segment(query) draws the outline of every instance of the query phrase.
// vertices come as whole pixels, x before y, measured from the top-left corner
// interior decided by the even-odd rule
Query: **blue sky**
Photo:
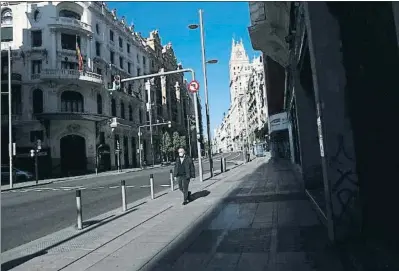
[[[200,92],[203,110],[204,136],[206,133],[205,104],[201,58],[200,34],[198,30],[189,30],[187,25],[199,23],[198,11],[201,7],[204,11],[203,16],[207,59],[218,59],[218,64],[208,65],[207,69],[211,128],[211,134],[220,123],[223,117],[223,113],[227,111],[230,105],[229,86],[229,61],[233,36],[238,41],[241,37],[250,60],[256,53],[251,45],[247,28],[250,24],[248,2],[108,2],[109,9],[116,8],[118,17],[125,16],[129,24],[133,21],[137,32],[141,32],[144,37],[148,36],[149,32],[155,29],[159,30],[162,43],[172,42],[178,61],[182,62],[184,68],[193,68],[196,72],[196,77],[200,84]],[[188,73],[186,79],[190,79]]]

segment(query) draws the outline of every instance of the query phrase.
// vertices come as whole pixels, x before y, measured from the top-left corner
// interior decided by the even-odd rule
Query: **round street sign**
[[[188,88],[191,93],[195,93],[198,92],[199,88],[199,83],[195,80],[191,81],[188,85]]]

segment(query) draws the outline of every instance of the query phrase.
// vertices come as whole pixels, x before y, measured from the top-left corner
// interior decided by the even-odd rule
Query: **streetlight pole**
[[[35,149],[30,150],[31,156],[31,157],[35,159],[35,176],[36,184],[38,184],[39,177],[38,176],[38,157],[40,152],[42,148],[41,144],[41,140],[39,139],[36,140]]]
[[[195,101],[194,105],[196,121],[197,139],[198,156],[199,164],[199,170],[200,180],[202,183],[203,179],[202,163],[201,154],[200,133],[199,126],[199,117],[197,101],[197,95],[196,91],[193,95],[193,97]],[[193,69],[189,69],[185,68],[187,69],[182,69],[166,72],[162,72],[154,74],[147,75],[135,77],[127,78],[120,80],[121,82],[125,82],[138,80],[157,77],[160,76],[165,76],[167,75],[181,73],[190,72],[192,76],[192,80],[195,80],[195,73]],[[212,61],[208,61],[209,64],[217,63],[217,60],[210,60]],[[113,88],[108,90],[111,92],[115,90],[114,87]]]
[[[11,46],[9,46],[8,49],[8,108],[8,118],[9,138],[9,174],[10,188],[13,188],[13,170],[12,139],[12,89],[11,85],[12,81],[11,80],[12,76],[11,59]]]
[[[208,94],[207,73],[206,64],[205,45],[204,35],[203,18],[203,11],[201,8],[199,11],[199,16],[200,32],[201,40],[202,60],[202,64],[204,80],[205,101],[206,113],[207,128],[208,146],[208,152],[210,167],[210,172],[212,178],[214,173],[213,170],[213,163],[211,147],[210,125],[209,107],[208,98]]]
[[[138,131],[139,147],[139,156],[140,168],[142,168],[142,151],[141,153],[142,149],[141,136],[141,126],[138,127]]]
[[[189,115],[187,115],[187,119],[188,133],[188,137],[189,149],[190,157],[192,157],[191,142],[191,121],[189,117],[191,116]]]
[[[146,82],[146,86],[148,97],[147,110],[149,113],[149,119],[150,137],[151,150],[152,158],[152,167],[154,167],[155,161],[154,150],[153,141],[153,137],[152,118],[152,109],[151,90],[151,83],[149,80]]]

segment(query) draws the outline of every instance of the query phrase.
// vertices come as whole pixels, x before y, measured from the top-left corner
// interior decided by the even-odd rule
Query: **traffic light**
[[[121,79],[119,75],[115,75],[114,78],[113,86],[113,90],[120,90],[121,86]]]

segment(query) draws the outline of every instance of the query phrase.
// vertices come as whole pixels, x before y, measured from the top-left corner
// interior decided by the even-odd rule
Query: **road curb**
[[[35,187],[39,187],[45,185],[51,184],[55,182],[53,181],[48,181],[46,182],[25,186],[9,188],[2,189],[1,192],[5,192],[10,191],[23,189]]]

